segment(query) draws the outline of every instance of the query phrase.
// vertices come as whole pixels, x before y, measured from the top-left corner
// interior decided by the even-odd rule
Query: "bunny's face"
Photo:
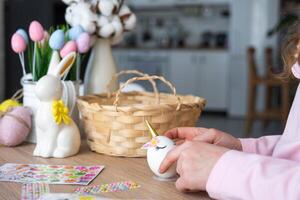
[[[62,95],[62,86],[60,78],[52,75],[47,75],[43,77],[38,81],[36,86],[35,89],[36,96],[42,101],[50,101],[57,100],[61,99]]]

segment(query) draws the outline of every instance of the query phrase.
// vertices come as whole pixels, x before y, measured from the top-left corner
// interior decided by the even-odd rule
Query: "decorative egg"
[[[176,174],[176,169],[175,165],[173,165],[164,173],[160,173],[159,170],[161,164],[169,151],[172,150],[175,146],[174,142],[170,139],[164,136],[156,136],[148,143],[145,145],[149,144],[147,147],[147,161],[150,168],[155,175],[161,178],[165,178],[166,179],[174,177]]]
[[[60,52],[60,56],[63,58],[68,55],[68,54],[72,52],[76,52],[77,50],[77,46],[75,41],[68,41],[61,50]]]
[[[49,46],[54,50],[59,50],[63,47],[64,43],[64,38],[65,40],[64,33],[61,29],[59,29],[52,33],[52,34],[49,40]]]
[[[84,32],[83,28],[79,25],[73,27],[69,30],[68,35],[71,40],[77,40],[80,35]]]
[[[31,39],[35,42],[38,42],[42,40],[44,36],[44,30],[41,24],[37,21],[32,21],[29,27],[29,35]]]
[[[14,33],[11,39],[11,44],[12,48],[15,53],[20,53],[25,51],[27,46],[26,43],[25,39],[18,33]]]
[[[21,35],[25,41],[27,45],[29,42],[29,40],[28,35],[24,29],[19,29],[15,32]]]
[[[29,108],[23,107],[18,107],[14,108],[9,112],[0,118],[0,143],[6,146],[15,146],[20,144],[25,140],[29,133],[31,128],[31,116],[32,112]]]
[[[79,53],[84,53],[88,52],[90,48],[91,38],[89,34],[85,32],[86,33],[83,33],[78,37],[76,41],[77,47]]]

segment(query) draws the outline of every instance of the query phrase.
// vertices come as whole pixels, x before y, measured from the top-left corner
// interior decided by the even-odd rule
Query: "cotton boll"
[[[79,25],[87,32],[91,34],[93,34],[96,30],[96,26],[97,16],[96,14],[92,12],[90,3],[85,2],[81,1],[76,4],[72,4],[67,8],[65,16],[66,21],[72,26],[79,26]]]
[[[121,35],[122,35],[123,31],[123,26],[119,18],[120,17],[114,17],[112,23],[113,26],[115,31],[115,36],[118,37]]]
[[[128,6],[124,5],[123,4],[119,12],[119,16],[122,16],[127,15],[132,13]]]
[[[98,6],[99,9],[102,15],[107,16],[113,15],[112,14],[114,9],[114,5],[112,1],[110,0],[100,0]]]
[[[62,0],[65,4],[70,5],[72,3],[77,3],[81,0]]]
[[[126,30],[130,30],[134,29],[134,28],[136,24],[137,19],[135,14],[132,13],[123,23],[124,23],[124,29]]]
[[[98,18],[97,23],[98,26],[100,27],[104,26],[109,23],[111,22],[109,21],[108,17],[100,15]]]
[[[108,38],[109,37],[113,34],[115,30],[113,25],[112,24],[108,24],[104,26],[99,30],[99,35],[104,38]]]

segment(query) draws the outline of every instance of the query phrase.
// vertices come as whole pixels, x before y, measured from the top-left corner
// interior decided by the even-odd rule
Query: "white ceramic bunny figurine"
[[[74,155],[79,151],[80,143],[80,133],[78,127],[68,115],[68,111],[61,99],[63,90],[61,79],[70,69],[74,62],[77,54],[73,52],[68,55],[53,69],[49,69],[48,74],[41,78],[37,83],[35,90],[36,95],[41,102],[37,110],[35,121],[36,125],[37,143],[36,147],[33,153],[34,156],[62,158]]]

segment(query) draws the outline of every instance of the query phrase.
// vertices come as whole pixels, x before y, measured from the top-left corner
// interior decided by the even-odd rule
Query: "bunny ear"
[[[66,55],[63,59],[52,71],[51,69],[51,74],[59,77],[63,77],[66,73],[68,73],[70,69],[74,63],[76,58],[76,53],[74,52],[69,53],[67,56]]]
[[[50,75],[56,75],[55,73],[55,69],[56,69],[60,62],[61,61],[59,53],[57,51],[53,51],[49,65],[47,74]]]

